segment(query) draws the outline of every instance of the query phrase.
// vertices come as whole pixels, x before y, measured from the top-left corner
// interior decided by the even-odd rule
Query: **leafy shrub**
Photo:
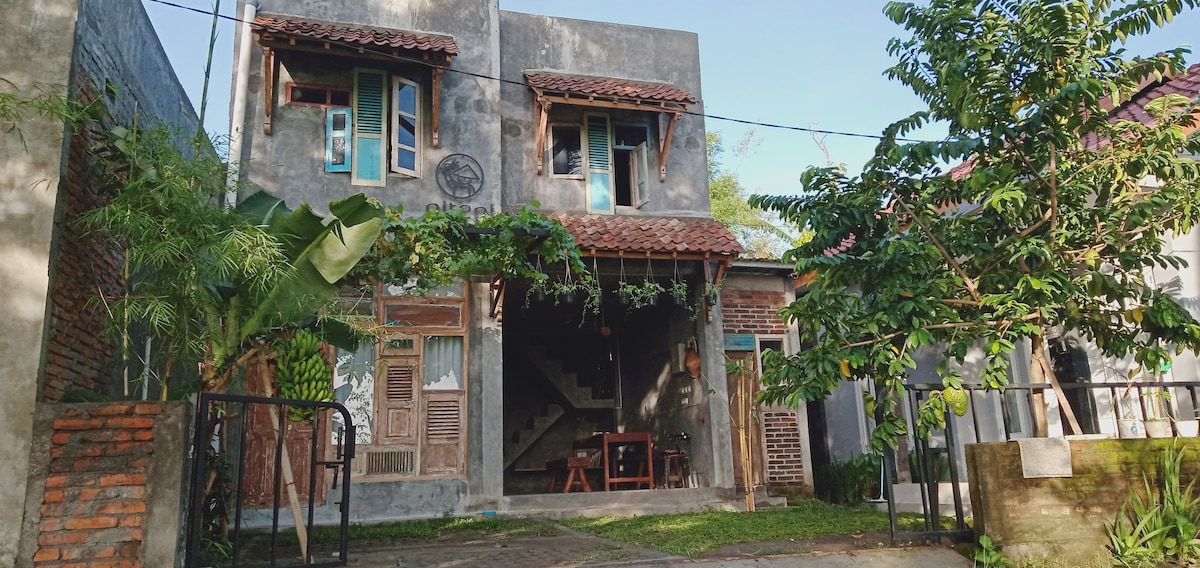
[[[856,504],[874,496],[878,490],[881,467],[881,459],[879,455],[864,454],[845,460],[833,460],[828,464],[817,468],[815,477],[816,493],[819,498],[833,504]]]

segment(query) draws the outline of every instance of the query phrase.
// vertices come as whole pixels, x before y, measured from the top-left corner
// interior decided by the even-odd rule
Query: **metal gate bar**
[[[232,493],[233,515],[227,565],[234,568],[244,563],[256,566],[288,566],[329,567],[347,565],[349,512],[350,466],[354,455],[355,429],[348,410],[341,404],[247,396],[201,393],[197,406],[192,454],[191,483],[184,566],[188,568],[200,567],[207,502],[208,479],[221,464],[214,459],[210,464],[209,452],[225,452],[224,463],[235,489]],[[312,432],[309,447],[306,533],[310,535],[314,529],[317,490],[324,478],[317,475],[327,469],[333,470],[331,491],[341,490],[336,503],[339,507],[340,528],[336,559],[315,562],[310,538],[306,558],[292,558],[293,564],[280,564],[278,545],[280,525],[281,493],[287,488],[282,485],[283,457],[286,440],[288,410],[295,408],[312,408],[313,416],[307,420]],[[279,433],[276,437],[273,473],[270,543],[265,557],[245,558],[243,547],[245,534],[242,528],[248,423],[252,410],[264,406],[274,409]],[[331,410],[340,413],[345,429],[338,429],[332,459],[324,459],[320,451],[319,439]],[[235,432],[238,440],[236,451],[228,450],[229,432]],[[230,503],[224,503],[226,514]],[[336,498],[332,491],[327,498]]]

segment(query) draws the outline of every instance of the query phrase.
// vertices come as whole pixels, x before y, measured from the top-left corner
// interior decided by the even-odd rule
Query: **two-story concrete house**
[[[499,11],[496,0],[412,0],[367,5],[345,2],[263,0],[245,12],[252,28],[235,49],[249,58],[232,114],[246,119],[233,127],[242,187],[261,188],[295,205],[305,200],[319,210],[331,200],[362,192],[417,216],[427,210],[458,208],[472,216],[514,211],[533,202],[572,232],[603,292],[598,304],[528,289],[528,283],[494,281],[487,274],[423,297],[405,296],[403,283],[380,284],[366,304],[389,338],[355,353],[338,353],[335,386],[358,426],[351,509],[357,521],[493,511],[661,511],[717,505],[735,500],[730,401],[724,370],[722,314],[716,292],[726,269],[742,249],[731,232],[710,217],[697,35],[692,33]],[[621,284],[648,281],[688,286],[683,303],[664,293],[656,304],[631,308],[615,293]],[[551,481],[568,457],[588,457],[584,479],[549,495]],[[579,275],[553,272],[555,281],[571,281]],[[647,491],[668,484],[682,489]]]

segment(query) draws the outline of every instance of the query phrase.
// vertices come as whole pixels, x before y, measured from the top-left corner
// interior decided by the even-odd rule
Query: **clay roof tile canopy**
[[[527,83],[531,88],[545,91],[558,92],[587,98],[592,97],[619,99],[629,99],[650,102],[672,103],[683,105],[699,102],[694,96],[668,83],[566,74],[544,71],[526,70],[525,75]]]
[[[549,216],[564,226],[574,237],[579,248],[584,251],[591,249],[597,251],[668,255],[672,254],[737,256],[745,251],[734,235],[719,221],[706,218],[682,218],[593,215],[575,215],[557,213]]]
[[[359,46],[422,52],[455,56],[459,53],[457,45],[451,36],[441,34],[374,27],[357,24],[329,22],[260,13],[254,20],[252,27],[254,32],[262,34],[276,34],[302,38],[322,42],[329,42],[355,47]]]

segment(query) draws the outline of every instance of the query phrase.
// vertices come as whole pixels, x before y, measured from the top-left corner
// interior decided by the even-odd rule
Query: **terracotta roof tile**
[[[339,23],[292,18],[267,14],[261,14],[255,17],[252,28],[255,32],[287,34],[325,41],[367,46],[375,46],[454,55],[458,54],[458,48],[453,38],[447,35],[365,26],[357,24]]]
[[[1110,113],[1110,117],[1150,124],[1154,118],[1146,112],[1145,105],[1156,99],[1169,94],[1177,94],[1182,95],[1194,101],[1200,93],[1200,63],[1192,66],[1183,73],[1149,86],[1141,91],[1131,99]]]
[[[625,79],[563,74],[544,71],[527,71],[525,73],[527,84],[533,88],[565,92],[577,95],[611,97],[682,103],[696,103],[697,99],[693,95],[678,89],[669,83],[640,81]]]
[[[724,255],[737,255],[746,251],[733,234],[719,221],[707,218],[594,215],[573,215],[562,213],[548,215],[563,225],[575,238],[577,246],[582,250],[593,249],[605,251],[621,251],[639,253],[710,253]]]

